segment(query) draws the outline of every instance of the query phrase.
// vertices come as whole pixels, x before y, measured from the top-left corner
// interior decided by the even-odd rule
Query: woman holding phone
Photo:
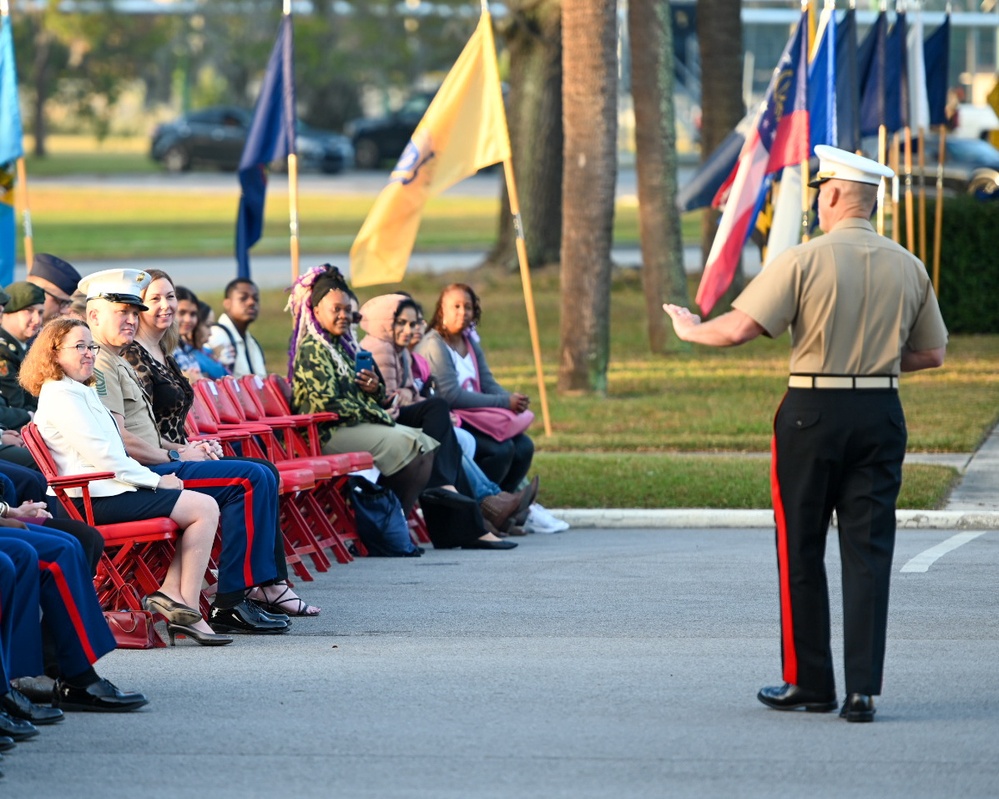
[[[328,454],[358,451],[369,451],[382,475],[378,480],[396,493],[407,516],[429,481],[439,443],[419,429],[397,424],[381,404],[385,399],[384,387],[374,371],[370,353],[356,360],[357,348],[348,336],[353,314],[349,289],[336,267],[316,267],[301,277],[292,288],[289,305],[294,321],[289,366],[295,412],[307,413],[332,411],[338,414],[338,421],[320,424],[323,451]]]
[[[384,385],[372,369],[360,368],[371,356],[356,358],[361,353],[349,333],[354,313],[350,289],[337,268],[325,265],[314,268],[301,277],[292,288],[289,306],[294,318],[289,363],[293,389],[293,403],[297,412],[335,411],[339,417],[337,421],[320,425],[324,453],[338,453],[361,450],[370,452],[381,475],[378,481],[397,493],[404,512],[408,516],[420,494],[429,486],[457,491],[452,483],[465,478],[461,466],[461,453],[451,430],[449,439],[444,433],[445,446],[419,428],[396,423],[391,412],[383,407],[386,397]],[[473,533],[483,533],[461,545],[467,548],[508,550],[516,546],[488,533],[479,514]],[[440,483],[442,471],[434,472],[435,456],[442,453],[453,462],[448,485]],[[443,406],[445,426],[451,428],[447,409]]]

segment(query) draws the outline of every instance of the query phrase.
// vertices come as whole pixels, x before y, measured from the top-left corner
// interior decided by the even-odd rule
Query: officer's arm
[[[112,412],[112,416],[117,425],[128,455],[141,464],[147,466],[170,462],[167,450],[159,446],[146,441],[125,428],[124,419],[119,414]]]
[[[682,307],[668,304],[663,306],[667,314],[672,318],[675,333],[681,340],[710,346],[723,347],[739,345],[749,341],[765,333],[765,329],[747,314],[737,309],[702,323],[699,316]]]
[[[946,348],[945,346],[928,350],[914,351],[903,348],[901,355],[901,372],[911,372],[926,369],[939,367],[943,365]]]

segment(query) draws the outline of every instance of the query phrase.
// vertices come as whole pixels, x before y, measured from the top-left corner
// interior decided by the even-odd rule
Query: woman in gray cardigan
[[[435,383],[436,395],[445,399],[452,409],[487,407],[503,407],[520,414],[528,409],[529,399],[525,394],[508,392],[499,385],[492,374],[479,343],[475,328],[481,317],[480,300],[469,285],[457,283],[446,287],[439,297],[429,329],[416,351],[428,361]],[[523,432],[501,443],[468,425],[468,428],[476,440],[475,460],[486,475],[505,491],[515,492],[528,473],[534,453],[534,442]]]

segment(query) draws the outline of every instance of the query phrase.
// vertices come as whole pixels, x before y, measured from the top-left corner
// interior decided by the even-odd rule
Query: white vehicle
[[[955,129],[947,134],[960,138],[986,139],[989,132],[993,130],[999,129],[999,117],[989,105],[976,105],[969,103],[959,103],[957,110],[957,125]]]

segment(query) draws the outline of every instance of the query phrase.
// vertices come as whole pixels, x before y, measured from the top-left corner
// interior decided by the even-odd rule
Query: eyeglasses
[[[77,344],[60,347],[57,349],[75,349],[81,356],[85,351],[89,351],[92,355],[96,356],[99,352],[101,348],[100,345],[94,344],[87,345],[82,342],[78,342]]]
[[[43,292],[49,297],[55,300],[59,305],[60,309],[65,309],[69,307],[73,302],[72,298],[63,298],[47,290],[43,289]]]

